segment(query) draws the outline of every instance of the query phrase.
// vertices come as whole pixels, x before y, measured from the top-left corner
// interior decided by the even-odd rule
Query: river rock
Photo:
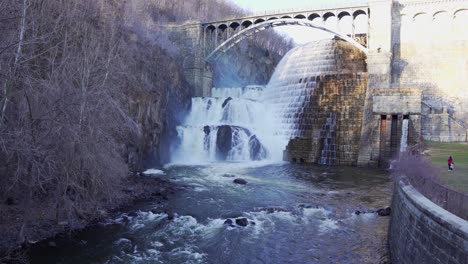
[[[207,135],[209,135],[211,131],[211,130],[210,126],[204,126],[204,133]]]
[[[223,175],[222,176],[222,177],[231,178],[237,177],[235,175],[229,174],[225,174]]]
[[[48,246],[56,248],[57,246],[57,244],[55,242],[51,241],[49,243],[48,241]]]
[[[385,207],[387,208],[383,208],[379,209],[376,211],[379,216],[389,216],[391,213],[391,208],[389,207]]]
[[[358,210],[356,210],[355,213],[356,215],[360,215],[362,213]]]
[[[128,216],[131,217],[137,217],[138,215],[138,213],[136,212],[132,212],[128,213]]]
[[[265,207],[267,208],[262,208],[262,211],[266,211],[269,214],[277,212],[287,212],[289,211],[285,208],[281,207]]]
[[[251,160],[260,160],[266,157],[266,151],[263,146],[255,135],[252,135],[249,140],[250,156]]]
[[[233,100],[231,99],[233,98],[229,97],[226,99],[225,100],[222,105],[222,109],[223,108],[227,105],[229,101]]]
[[[212,101],[210,99],[207,103],[206,110],[209,110],[210,109],[212,105]]]
[[[122,251],[128,254],[134,251],[135,247],[134,242],[133,244],[133,239],[129,238],[121,238],[114,242],[114,245]]]
[[[224,224],[231,225],[233,224],[233,221],[230,219],[226,219],[224,223]]]
[[[237,225],[242,226],[244,227],[248,225],[249,222],[247,218],[237,218],[235,221]]]
[[[226,160],[228,153],[231,149],[232,143],[232,130],[231,126],[227,125],[223,125],[218,127],[216,143],[216,151],[217,159],[220,160]]]
[[[310,209],[311,208],[320,208],[316,205],[304,204],[300,204],[299,207],[300,208]]]
[[[239,178],[237,178],[233,180],[234,183],[243,185],[247,184],[247,181],[243,179]]]

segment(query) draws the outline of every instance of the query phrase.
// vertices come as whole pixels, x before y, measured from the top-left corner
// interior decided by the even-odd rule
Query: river
[[[104,223],[77,234],[70,238],[55,240],[56,247],[40,247],[31,252],[31,263],[240,263],[383,263],[387,256],[386,240],[389,217],[378,216],[374,210],[390,205],[391,193],[391,183],[386,172],[378,170],[346,167],[256,162],[236,163],[224,162],[201,165],[172,165],[165,168],[165,174],[150,176],[168,178],[178,191],[168,197],[167,202],[146,201]],[[234,219],[246,217],[249,223],[244,227],[236,224]],[[241,178],[247,181],[246,186],[233,183],[234,178]],[[233,219],[233,225],[225,224],[226,219]],[[356,214],[357,210],[364,213]]]

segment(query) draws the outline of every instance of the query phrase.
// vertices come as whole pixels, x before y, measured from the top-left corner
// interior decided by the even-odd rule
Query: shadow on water
[[[373,211],[390,204],[391,185],[384,171],[357,168],[283,164],[268,164],[254,163],[248,164],[225,163],[200,166],[171,166],[166,169],[166,176],[179,189],[166,203],[146,202],[135,206],[131,212],[123,212],[106,222],[68,238],[61,238],[43,243],[31,250],[31,263],[338,263],[379,263],[386,252],[385,245],[389,217],[378,217]],[[241,178],[247,181],[246,186],[233,183],[234,178]],[[235,222],[245,217],[245,228]],[[233,222],[224,223],[228,219]]]

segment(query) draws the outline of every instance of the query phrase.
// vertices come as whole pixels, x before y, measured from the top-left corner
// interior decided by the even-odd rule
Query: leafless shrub
[[[211,19],[229,14],[237,14],[242,11],[219,0],[188,1],[158,0],[142,1],[90,0],[72,1],[50,0],[0,0],[0,121],[0,208],[7,201],[13,201],[21,215],[21,223],[16,231],[19,243],[25,242],[31,232],[30,225],[41,220],[72,223],[78,219],[88,219],[96,215],[98,210],[118,197],[119,186],[137,161],[132,152],[145,153],[161,143],[161,136],[174,112],[169,111],[182,103],[191,94],[173,57],[168,55],[159,38],[165,36],[163,31],[158,34],[150,30],[155,23],[172,21],[178,22],[193,18]],[[47,213],[34,214],[34,210]]]
[[[406,176],[411,182],[418,183],[422,183],[428,181],[439,183],[440,182],[439,177],[435,172],[435,170],[430,162],[421,157],[417,155],[404,155],[398,160],[392,163],[393,170],[391,175],[398,180],[400,176]]]
[[[116,193],[121,180],[128,175],[129,147],[141,151],[145,142],[154,140],[155,136],[143,134],[149,131],[159,136],[164,126],[147,118],[154,112],[154,120],[160,120],[165,113],[169,96],[166,87],[179,75],[171,58],[164,53],[163,49],[125,25],[125,9],[121,1],[103,0],[66,1],[6,0],[0,2],[0,81],[0,201],[15,200],[22,211],[22,224],[18,234],[18,243],[24,242],[28,235],[28,224],[40,220],[29,212],[38,207],[45,208],[55,216],[56,221],[92,217],[100,207],[118,197]],[[163,67],[173,72],[159,71]]]

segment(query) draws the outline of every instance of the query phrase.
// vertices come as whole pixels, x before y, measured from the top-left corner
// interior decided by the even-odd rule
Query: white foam
[[[194,190],[196,192],[202,192],[210,190],[208,188],[200,187],[195,187]]]
[[[132,221],[130,228],[134,230],[137,230],[142,228],[145,227],[148,222],[155,222],[160,221],[168,217],[168,215],[164,213],[159,214],[155,214],[150,211],[149,212],[145,212],[139,211],[138,216],[133,218]]]
[[[158,241],[155,241],[151,242],[151,244],[152,246],[157,248],[165,246],[164,245],[164,244]]]
[[[183,247],[176,248],[169,252],[170,255],[177,256],[183,256],[186,258],[184,259],[189,259],[199,261],[204,259],[207,255],[208,254],[196,252],[194,248],[190,246],[186,246],[188,247]],[[189,261],[188,261],[184,263],[193,263]]]
[[[121,238],[114,242],[115,245],[129,244],[133,244],[132,243],[129,239],[123,238]]]
[[[149,249],[145,252],[149,254],[151,258],[159,258],[161,254],[162,253],[155,249]]]
[[[149,169],[143,172],[142,173],[146,175],[163,175],[167,174],[163,171],[158,169]]]
[[[147,221],[162,220],[162,219],[167,217],[168,215],[165,213],[155,213],[157,214],[150,212],[152,211],[144,212],[140,212],[142,211],[138,212],[139,217],[143,219],[141,220]]]
[[[319,228],[319,229],[321,232],[325,232],[333,230],[338,229],[338,221],[331,219],[326,219],[322,221],[321,222]]]
[[[332,213],[324,208],[318,207],[320,208],[303,208],[303,215],[308,218],[325,218],[329,216]]]

